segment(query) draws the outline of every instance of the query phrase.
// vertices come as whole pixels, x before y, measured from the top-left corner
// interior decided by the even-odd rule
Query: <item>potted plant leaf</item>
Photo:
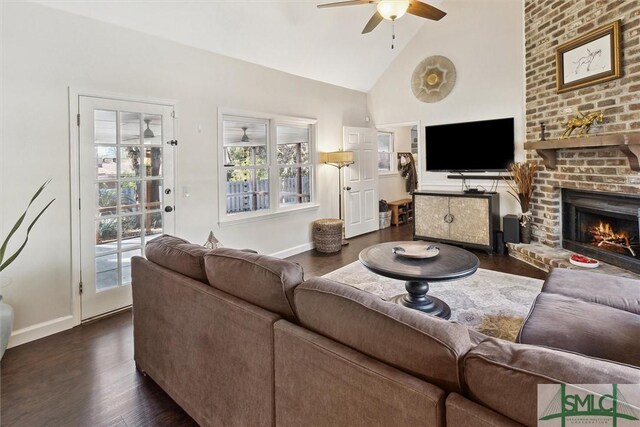
[[[533,216],[531,210],[531,202],[533,194],[533,186],[535,175],[537,171],[537,164],[528,162],[515,162],[508,167],[511,174],[511,180],[505,179],[510,189],[508,191],[518,202],[521,208],[520,225],[520,238],[522,243],[531,243],[531,232]]]
[[[24,240],[20,246],[10,255],[5,256],[9,242],[22,225],[26,217],[30,207],[50,182],[52,180],[47,180],[35,193],[32,197],[25,210],[14,225],[0,247],[0,274],[18,257],[25,247],[28,241],[30,232],[36,223],[55,199],[50,200],[46,205],[31,222],[27,228]],[[0,359],[1,359],[8,344],[8,341],[11,334],[13,322],[13,308],[4,302],[0,294]]]

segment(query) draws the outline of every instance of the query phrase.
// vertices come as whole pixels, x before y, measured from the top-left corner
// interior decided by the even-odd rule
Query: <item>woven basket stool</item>
[[[342,220],[333,218],[316,219],[313,223],[312,235],[316,251],[324,253],[332,253],[340,251],[342,247],[342,228],[343,224]]]

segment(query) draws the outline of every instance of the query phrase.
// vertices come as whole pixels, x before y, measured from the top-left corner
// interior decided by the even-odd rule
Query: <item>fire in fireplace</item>
[[[563,247],[636,272],[640,272],[640,198],[631,196],[623,196],[618,194],[598,193],[562,189],[563,207],[562,225],[563,235]]]

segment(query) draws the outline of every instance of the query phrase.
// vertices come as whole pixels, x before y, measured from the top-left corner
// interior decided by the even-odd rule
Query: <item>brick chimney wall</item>
[[[602,111],[604,115],[604,124],[598,133],[640,132],[640,0],[525,0],[526,118],[526,141],[540,141],[540,121],[546,124],[546,140],[558,139],[564,130],[564,123],[579,112]],[[628,159],[620,150],[610,148],[566,149],[557,151],[557,168],[553,170],[545,168],[535,151],[527,151],[527,160],[539,162],[539,167],[532,204],[534,219],[534,239],[547,245],[556,247],[561,245],[561,187],[606,192],[640,194],[640,174],[630,170]],[[621,19],[621,41],[622,77],[611,81],[558,94],[556,88],[555,49],[562,44],[618,19]]]

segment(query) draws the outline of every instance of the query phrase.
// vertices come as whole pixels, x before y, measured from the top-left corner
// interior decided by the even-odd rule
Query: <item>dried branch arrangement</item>
[[[517,162],[511,164],[509,168],[512,178],[512,180],[505,180],[510,188],[509,193],[517,200],[520,205],[523,215],[530,215],[531,202],[533,191],[533,184],[535,175],[537,171],[537,164],[525,162]]]

